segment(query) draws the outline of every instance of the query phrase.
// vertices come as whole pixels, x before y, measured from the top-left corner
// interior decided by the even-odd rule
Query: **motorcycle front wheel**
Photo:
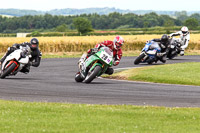
[[[145,56],[145,53],[143,53],[137,57],[134,62],[135,65],[139,64]]]
[[[0,78],[3,79],[13,71],[17,65],[14,63],[11,64],[11,65],[7,67],[4,71],[2,71]]]
[[[88,73],[88,74],[85,79],[84,82],[86,83],[90,83],[98,74],[101,70],[102,69],[100,65],[99,67],[98,64],[93,70],[92,72]]]

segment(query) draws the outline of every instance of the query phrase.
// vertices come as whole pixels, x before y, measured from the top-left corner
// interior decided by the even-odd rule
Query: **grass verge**
[[[187,85],[195,85],[200,86],[200,63],[198,62],[188,62],[186,63],[169,64],[161,65],[144,67],[140,68],[136,68],[127,70],[117,73],[116,73],[111,76],[106,76],[104,77],[112,78],[129,80],[140,81],[144,81],[158,83],[178,84]]]
[[[128,105],[101,105],[79,104],[50,103],[34,103],[26,102],[10,101],[6,101],[0,100],[0,131],[5,133],[9,132],[24,132],[28,133],[53,132],[74,132],[72,133],[81,132],[95,133],[106,132],[112,133],[131,132],[160,132],[164,133],[183,132],[190,132],[194,133],[200,131],[200,115],[199,117],[200,108],[177,108],[155,107],[149,107],[145,106],[143,107]]]

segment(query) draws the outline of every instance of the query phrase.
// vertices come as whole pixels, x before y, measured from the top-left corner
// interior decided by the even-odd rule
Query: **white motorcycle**
[[[10,55],[9,54],[6,58],[2,63],[1,68],[0,78],[3,79],[7,76],[14,75],[16,75],[25,65],[29,63],[29,58],[31,58],[31,50],[29,46],[24,47],[20,46],[20,48],[15,50],[16,51],[13,51]]]

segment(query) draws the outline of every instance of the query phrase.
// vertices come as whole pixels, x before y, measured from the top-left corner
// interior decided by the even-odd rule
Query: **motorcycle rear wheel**
[[[13,70],[17,65],[14,63],[13,63],[9,66],[7,66],[9,67],[5,69],[2,73],[0,77],[2,79],[3,79],[13,71]]]
[[[96,77],[101,70],[102,69],[101,66],[99,66],[97,65],[90,74],[87,75],[84,82],[86,83],[90,83],[95,77],[96,79]]]

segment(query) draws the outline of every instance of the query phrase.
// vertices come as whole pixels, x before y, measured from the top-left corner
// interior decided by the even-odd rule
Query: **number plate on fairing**
[[[112,60],[112,57],[108,54],[106,52],[102,52],[100,56],[101,59],[108,64],[110,64]]]

